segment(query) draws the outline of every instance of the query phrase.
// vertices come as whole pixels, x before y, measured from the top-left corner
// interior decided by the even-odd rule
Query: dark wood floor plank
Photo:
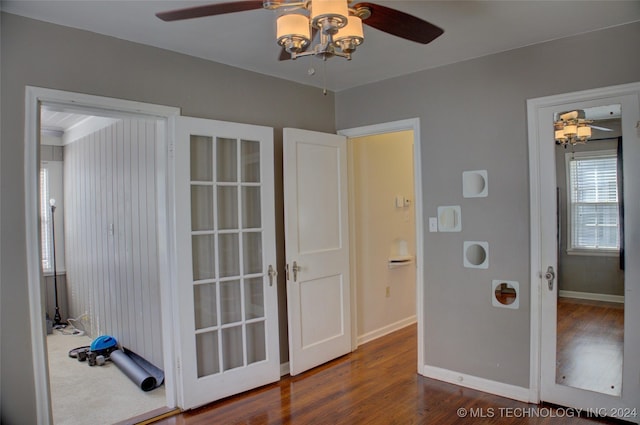
[[[354,352],[295,377],[285,376],[279,382],[213,403],[204,407],[162,420],[157,424],[166,425],[194,425],[215,424],[248,425],[281,424],[310,425],[341,424],[382,424],[386,425],[433,424],[443,425],[466,424],[487,424],[584,425],[608,421],[576,417],[535,417],[523,418],[523,413],[529,414],[540,408],[544,414],[554,411],[552,407],[527,404],[423,377],[417,374],[416,329],[413,325],[363,345]],[[474,412],[473,417],[460,417],[458,409]]]

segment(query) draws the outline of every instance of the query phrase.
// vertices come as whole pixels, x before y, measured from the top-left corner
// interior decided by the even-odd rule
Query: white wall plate
[[[492,306],[513,309],[518,309],[520,296],[519,289],[519,282],[515,281],[501,280],[493,280],[492,283],[491,290]],[[501,291],[501,288],[506,288]]]
[[[473,171],[467,171],[463,172],[463,197],[465,198],[488,197],[488,177],[487,170],[475,170]]]
[[[438,209],[438,232],[461,232],[461,210],[460,206],[439,206]]]
[[[489,261],[488,242],[480,241],[465,241],[463,248],[463,263],[465,268],[471,268],[488,269]]]

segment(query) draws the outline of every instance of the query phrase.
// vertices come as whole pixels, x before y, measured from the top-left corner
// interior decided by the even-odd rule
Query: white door
[[[175,155],[175,206],[176,210],[177,282],[178,360],[181,407],[191,408],[272,382],[279,380],[279,354],[277,296],[274,273],[269,273],[275,266],[275,243],[273,161],[273,132],[271,128],[183,117],[176,122]]]
[[[562,384],[562,376],[556,376],[556,366],[559,359],[557,354],[558,280],[558,231],[565,238],[566,229],[557,229],[557,180],[565,177],[556,175],[556,151],[553,124],[554,114],[566,111],[618,104],[622,105],[622,121],[625,155],[625,198],[634,191],[633,199],[637,201],[638,189],[632,182],[637,180],[638,173],[626,164],[634,164],[639,154],[639,136],[633,127],[638,119],[638,96],[618,96],[575,102],[557,102],[551,106],[539,108],[536,115],[539,160],[539,217],[532,216],[533,220],[538,222],[540,227],[540,244],[539,285],[541,324],[540,395],[541,401],[584,410],[590,416],[610,416],[636,422],[640,421],[640,386],[638,382],[640,345],[637,338],[637,328],[640,288],[637,280],[632,278],[637,272],[637,264],[625,269],[625,305],[622,383],[621,393],[614,395],[579,388]],[[625,208],[626,234],[633,234],[635,226],[629,227],[638,216],[638,209],[627,204]],[[627,264],[638,262],[629,259],[637,257],[638,242],[629,238],[627,242]],[[575,347],[584,350],[589,347]]]
[[[293,129],[284,129],[284,183],[288,313],[289,333],[289,358],[291,375],[296,375],[351,351],[351,325],[350,310],[347,161],[346,140],[344,136]]]

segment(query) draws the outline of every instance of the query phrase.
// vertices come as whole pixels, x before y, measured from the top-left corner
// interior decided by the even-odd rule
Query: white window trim
[[[578,152],[569,152],[565,153],[566,194],[565,198],[566,200],[567,230],[567,247],[566,251],[567,255],[591,256],[612,257],[619,257],[619,249],[603,248],[572,248],[573,235],[571,199],[570,193],[571,189],[570,166],[570,161],[577,158],[582,159],[588,158],[591,159],[617,157],[617,152],[612,148],[607,150],[584,151]]]

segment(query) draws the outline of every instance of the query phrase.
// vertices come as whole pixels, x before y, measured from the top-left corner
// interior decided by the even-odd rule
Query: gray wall
[[[566,173],[565,154],[572,151],[577,152],[600,150],[617,150],[617,138],[606,141],[591,141],[584,145],[577,145],[571,148],[556,147],[556,173],[560,199],[561,236],[558,257],[558,289],[561,290],[620,296],[624,296],[624,271],[620,269],[620,260],[618,256],[567,255],[568,229],[567,213],[568,197]],[[621,132],[618,130],[614,137]]]
[[[284,227],[282,205],[282,127],[294,127],[335,133],[334,116],[334,95],[325,96],[317,89],[199,59],[88,32],[76,30],[2,13],[1,32],[2,67],[1,72],[2,112],[0,180],[2,185],[0,258],[3,266],[0,272],[1,346],[1,407],[3,423],[35,423],[35,409],[30,337],[26,258],[23,164],[24,152],[24,110],[25,86],[29,85],[180,107],[183,115],[270,126],[275,128],[276,217],[279,277],[279,302],[281,313],[281,351],[284,361],[287,357],[283,240]]]
[[[640,48],[640,22],[506,52],[336,93],[337,128],[342,129],[415,117],[420,118],[424,211],[425,219],[424,228],[428,229],[427,217],[436,216],[438,205],[462,205],[462,233],[425,233],[425,340],[425,362],[430,365],[522,387],[529,386],[530,284],[529,192],[526,99],[636,81],[640,78],[640,57],[636,53]],[[490,286],[492,279],[516,280],[520,283],[521,297],[519,310],[499,309],[491,306]],[[487,270],[465,269],[462,264],[463,240],[479,240],[489,242],[489,266]],[[488,198],[466,199],[462,198],[462,171],[488,169]],[[584,61],[585,48],[596,59],[605,53],[607,60]]]

